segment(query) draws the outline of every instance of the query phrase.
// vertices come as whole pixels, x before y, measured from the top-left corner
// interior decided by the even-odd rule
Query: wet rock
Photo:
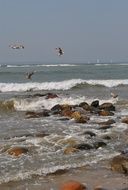
[[[121,154],[128,156],[128,148],[124,148],[121,152]]]
[[[15,147],[11,148],[7,150],[8,154],[12,155],[13,156],[20,156],[22,154],[26,154],[28,151],[28,149],[23,147]]]
[[[34,136],[38,138],[42,138],[46,136],[49,136],[49,134],[43,133],[38,133],[34,135]]]
[[[35,97],[42,97],[47,95],[45,94],[43,94],[37,93],[30,96]],[[31,90],[31,89],[30,88],[30,90]]]
[[[62,106],[61,104],[62,110],[73,110],[71,109],[75,106],[67,104],[63,104]]]
[[[67,147],[66,149],[65,147],[64,154],[70,154],[78,152],[78,149],[71,147]]]
[[[89,113],[84,109],[82,107],[78,107],[78,106],[74,108],[73,107],[73,111],[76,111],[83,115],[85,115]]]
[[[55,94],[53,93],[49,93],[46,95],[46,99],[50,99],[57,98],[59,97]]]
[[[51,108],[52,115],[53,114],[60,114],[62,110],[62,106],[59,104],[57,104]]]
[[[87,189],[86,185],[84,185],[78,181],[72,180],[73,181],[69,181],[65,182],[62,186],[61,184],[60,190],[86,190]]]
[[[93,137],[97,135],[91,131],[86,131],[82,134],[86,135],[90,135],[88,136]]]
[[[89,118],[88,117],[84,115],[83,117],[80,112],[75,111],[75,113],[74,111],[71,115],[71,118],[74,118],[77,123],[86,123]]]
[[[108,129],[113,127],[110,125],[102,125],[104,126],[100,126],[99,129],[104,129],[102,130]]]
[[[87,123],[87,119],[85,117],[81,116],[80,118],[76,119],[76,123]]]
[[[98,108],[99,106],[99,100],[96,100],[91,103],[91,107],[93,107]]]
[[[100,111],[101,110],[110,111],[115,111],[115,106],[111,103],[107,102],[109,103],[104,103],[99,106]]]
[[[106,140],[111,140],[111,137],[110,136],[106,134],[107,135],[103,135],[102,138]]]
[[[61,113],[62,116],[68,117],[72,118],[72,114],[75,113],[71,110],[70,110],[66,109],[68,110],[64,109]]]
[[[128,124],[128,116],[124,118],[120,121],[123,123],[124,123]]]
[[[81,113],[77,111],[76,111],[72,113],[71,118],[73,118],[77,120],[78,119],[81,117]]]
[[[43,110],[42,112],[38,112],[30,111],[26,112],[26,114],[25,114],[27,119],[32,118],[46,117],[50,116],[50,111],[48,110]]]
[[[58,169],[58,170],[48,175],[54,175],[52,174],[57,175],[62,175],[68,172],[68,170],[66,169]]]
[[[116,156],[112,159],[110,165],[111,163],[111,169],[114,171],[121,173],[128,174],[128,157],[124,155],[119,155],[117,156]]]
[[[103,147],[107,145],[105,142],[101,141],[98,141],[93,144],[94,146],[94,148],[99,149],[97,148]]]
[[[100,110],[102,111],[99,111],[99,115],[102,116],[113,116],[114,114],[115,113],[108,111],[104,110]]]
[[[81,106],[84,110],[88,111],[92,110],[91,109],[88,103],[84,102],[81,102],[79,105],[80,108]]]
[[[80,143],[82,144],[78,144],[73,147],[80,150],[89,150],[93,148],[93,146],[89,144],[85,143]]]
[[[98,122],[99,125],[110,125],[116,123],[115,120],[111,119],[108,120],[103,122]]]
[[[62,121],[66,121],[70,119],[67,117],[62,117],[64,118],[59,118],[58,120]]]

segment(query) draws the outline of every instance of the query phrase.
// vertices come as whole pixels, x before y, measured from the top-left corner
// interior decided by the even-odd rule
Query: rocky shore
[[[35,182],[38,181],[40,185],[36,186],[29,185],[31,186],[27,188],[33,190],[46,190],[86,190],[84,189],[93,190],[128,190],[128,126],[127,129],[121,132],[120,137],[123,141],[120,152],[117,155],[110,159],[108,158],[92,166],[87,166],[79,168],[66,170],[59,170],[52,174],[48,174],[47,176],[40,176],[39,178],[33,179]],[[30,119],[43,117],[56,116],[60,117],[60,120],[72,120],[76,123],[84,124],[89,122],[94,124],[94,121],[92,120],[92,116],[105,117],[110,117],[115,115],[116,108],[112,103],[106,102],[100,105],[98,100],[94,100],[90,105],[86,102],[82,102],[78,105],[60,104],[53,106],[50,110],[46,109],[42,109],[41,111],[29,111],[25,112],[25,119]],[[71,155],[75,153],[87,150],[94,150],[106,147],[109,141],[118,141],[118,139],[110,134],[110,135],[103,134],[101,139],[97,138],[97,134],[88,129],[84,133],[83,135],[88,136],[89,140],[88,142],[78,142],[74,139],[70,139],[64,142],[64,143],[68,145],[64,147],[63,151],[63,155]],[[18,159],[21,155],[31,153],[30,147],[14,147],[14,146],[2,151]],[[116,127],[116,119],[110,118],[104,121],[100,121],[95,122],[96,125],[98,125],[98,130],[104,131],[102,130],[110,129]],[[4,190],[4,189],[8,190],[11,183],[11,190],[16,184],[19,185],[19,189],[22,189],[22,182],[16,182],[5,184],[0,185],[0,189]],[[128,124],[128,116],[117,118],[122,123]],[[47,94],[45,99],[50,99],[59,97],[55,94]],[[50,134],[36,134],[32,137],[38,137],[42,138]],[[93,141],[90,140],[93,139]]]

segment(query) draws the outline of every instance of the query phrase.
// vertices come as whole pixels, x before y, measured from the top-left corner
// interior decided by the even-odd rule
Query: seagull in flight
[[[112,92],[111,93],[111,97],[113,98],[117,98],[118,96],[119,95]]]
[[[22,45],[9,45],[10,48],[15,49],[24,49],[24,46]]]
[[[63,49],[59,47],[54,49],[57,51],[58,55],[58,56],[62,56],[64,53]]]
[[[34,71],[30,72],[27,72],[26,74],[26,78],[31,80],[32,78],[31,79],[32,75],[36,72]]]

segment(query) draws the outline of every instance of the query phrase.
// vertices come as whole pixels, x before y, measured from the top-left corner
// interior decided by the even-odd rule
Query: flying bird
[[[15,49],[24,49],[24,46],[22,45],[17,45],[13,44],[15,45],[9,45],[10,48]]]
[[[111,97],[113,98],[117,98],[118,96],[119,95],[112,92],[111,93]]]
[[[58,56],[62,56],[64,53],[63,49],[59,47],[54,49],[57,51],[58,55]]]
[[[36,72],[34,71],[30,72],[27,72],[26,74],[26,78],[31,80],[32,78],[31,79],[32,75]]]

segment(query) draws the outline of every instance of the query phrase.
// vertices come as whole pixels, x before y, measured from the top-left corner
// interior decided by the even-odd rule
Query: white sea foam
[[[32,99],[31,100],[31,101],[27,99],[14,99],[14,105],[16,110],[23,110],[21,111],[30,110],[41,110],[42,108],[46,109],[50,109],[54,106],[58,104],[65,104],[76,105],[81,103],[82,102],[88,102],[86,103],[91,104],[93,100],[94,102],[93,96],[92,98],[88,98],[84,96],[70,97],[66,97],[62,96],[57,98],[51,99],[45,99],[45,97],[40,97]],[[101,99],[103,100],[99,100],[100,105],[101,104],[107,101],[111,102],[112,103],[113,103],[113,99],[105,100]]]
[[[114,87],[120,85],[128,85],[128,79],[125,79],[121,80],[86,80],[87,83],[91,85],[102,85],[108,87]]]
[[[26,91],[31,89],[34,90],[67,90],[73,87],[78,84],[84,83],[86,81],[79,79],[74,79],[70,80],[67,80],[59,82],[47,82],[39,83],[35,82],[31,83],[33,82],[25,83],[0,83],[0,90],[1,92],[18,91]]]
[[[3,92],[7,92],[14,91],[18,92],[31,90],[35,91],[36,90],[68,90],[78,85],[79,84],[87,84],[95,86],[96,85],[101,85],[107,87],[114,87],[120,85],[128,85],[128,79],[118,80],[90,80],[76,79],[72,79],[70,80],[66,80],[58,82],[44,82],[40,83],[36,82],[20,83],[0,83],[0,91]]]
[[[11,68],[16,67],[59,67],[57,66],[62,67],[69,67],[78,66],[74,64],[35,64],[37,65],[29,64],[24,65],[26,64],[22,65],[5,65],[8,67],[13,67]],[[0,64],[0,66],[1,66],[1,65]]]

